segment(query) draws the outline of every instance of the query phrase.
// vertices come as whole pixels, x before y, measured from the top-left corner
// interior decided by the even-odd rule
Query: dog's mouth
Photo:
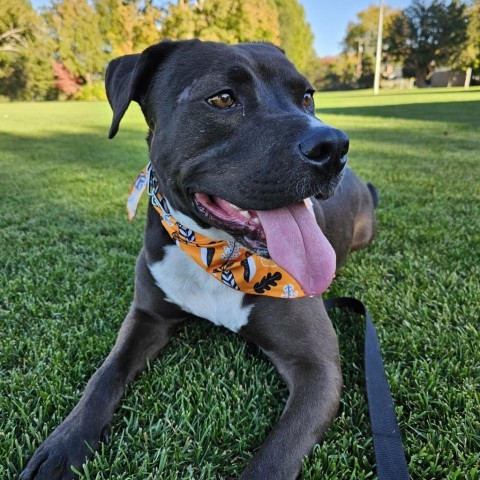
[[[318,295],[327,289],[334,277],[336,265],[335,252],[318,225],[313,212],[309,211],[304,202],[300,202],[289,206],[271,210],[244,210],[233,204],[219,197],[202,193],[196,193],[194,199],[195,206],[202,216],[211,224],[231,234],[249,250],[265,258],[271,258],[274,262],[285,270],[299,283],[306,294],[311,295]]]
[[[211,224],[231,234],[235,237],[250,250],[264,257],[269,258],[269,254],[267,249],[265,232],[259,218],[257,211],[253,210],[243,210],[235,205],[224,200],[219,197],[202,193],[195,193],[195,205],[197,209]]]

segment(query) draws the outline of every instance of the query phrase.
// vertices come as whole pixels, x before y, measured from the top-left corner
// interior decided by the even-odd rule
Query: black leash
[[[379,480],[406,480],[410,478],[399,428],[381,354],[381,350],[377,335],[369,313],[364,304],[357,299],[345,297],[324,300],[325,308],[329,310],[335,308],[351,311],[363,315],[366,321],[365,330],[365,341],[364,360],[367,395],[370,418],[372,429],[378,476]]]

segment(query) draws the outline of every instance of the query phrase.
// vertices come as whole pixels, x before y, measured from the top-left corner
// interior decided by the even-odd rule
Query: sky
[[[341,48],[340,43],[345,35],[348,22],[356,20],[356,14],[370,5],[375,4],[379,5],[379,0],[299,0],[306,12],[307,19],[315,36],[314,46],[317,53],[320,57],[329,56],[333,56],[341,52]],[[402,8],[408,7],[412,0],[386,0],[385,3],[393,7]]]
[[[341,48],[340,43],[345,35],[348,22],[356,20],[356,13],[366,8],[371,4],[379,4],[379,0],[299,0],[306,12],[307,20],[311,27],[315,37],[314,47],[318,55],[322,57],[327,56],[333,56],[341,52]],[[406,8],[411,2],[411,0],[386,0],[386,3],[394,7],[401,8]],[[32,4],[36,7],[49,4],[49,0],[32,0]]]

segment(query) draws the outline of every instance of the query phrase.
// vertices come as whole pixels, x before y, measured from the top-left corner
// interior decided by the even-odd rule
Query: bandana
[[[233,289],[246,293],[281,298],[291,298],[307,296],[298,282],[286,270],[279,266],[272,260],[251,252],[237,241],[215,240],[185,227],[172,216],[168,203],[158,190],[158,184],[152,167],[149,163],[138,175],[130,188],[127,204],[127,212],[129,221],[133,221],[139,201],[143,193],[147,189],[151,204],[159,215],[163,226],[177,246],[208,273],[225,285]],[[305,199],[305,207],[313,212],[312,203],[310,199]]]

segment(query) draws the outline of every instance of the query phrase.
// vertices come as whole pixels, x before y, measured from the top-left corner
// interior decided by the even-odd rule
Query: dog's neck
[[[212,239],[203,228],[201,232],[192,229],[182,223],[175,217],[168,201],[159,191],[156,176],[150,163],[139,174],[131,187],[127,207],[129,219],[133,220],[139,200],[143,192],[147,190],[151,204],[160,217],[162,225],[177,246],[193,260],[211,275],[226,286],[244,293],[282,298],[294,298],[306,296],[299,283],[286,271],[270,259],[249,251],[241,244],[227,234],[224,239]]]
[[[158,190],[158,182],[150,164],[147,168],[147,187],[151,203],[154,208],[160,216],[162,225],[175,243],[182,250],[193,260],[216,279],[231,288],[245,293],[283,298],[303,297],[305,294],[297,281],[286,271],[274,263],[271,259],[262,257],[248,250],[236,240],[213,239],[205,234],[191,229],[179,222],[174,216],[168,201]]]

